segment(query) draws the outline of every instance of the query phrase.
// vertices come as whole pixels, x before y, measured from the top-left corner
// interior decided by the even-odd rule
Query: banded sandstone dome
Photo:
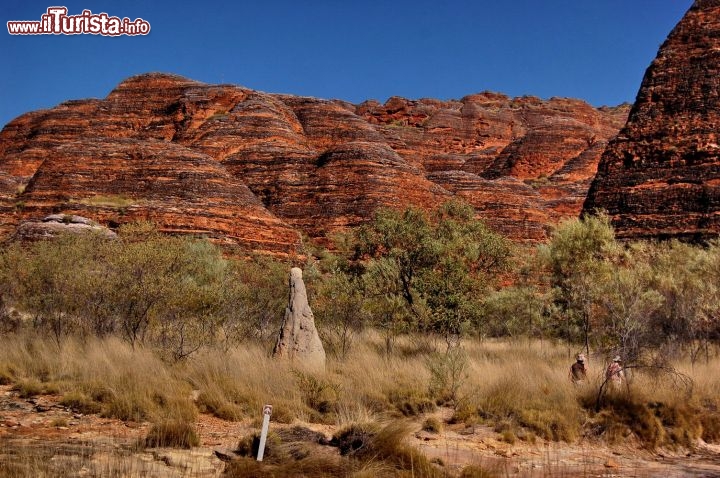
[[[670,34],[645,74],[636,100],[626,125],[605,151],[584,208],[587,213],[600,209],[608,210],[619,238],[674,237],[685,239],[706,239],[720,234],[720,101],[720,0],[697,0]]]
[[[48,110],[30,112],[15,119],[0,132],[0,234],[10,236],[21,222],[54,213],[76,214],[112,227],[138,219],[152,219],[163,231],[200,234],[258,250],[289,252],[299,243],[299,232],[317,238],[367,220],[378,207],[415,205],[429,209],[454,196],[465,198],[492,227],[518,241],[536,241],[545,238],[550,225],[565,217],[578,215],[603,150],[627,118],[628,106],[596,109],[579,100],[556,98],[544,101],[534,97],[511,98],[494,92],[471,95],[456,101],[389,99],[384,105],[372,100],[356,105],[341,101],[263,93],[232,85],[209,85],[170,74],[152,73],[126,79],[105,98],[70,101]]]

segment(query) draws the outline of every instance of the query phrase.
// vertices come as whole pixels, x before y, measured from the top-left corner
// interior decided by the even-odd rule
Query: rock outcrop
[[[284,318],[273,352],[274,357],[291,360],[294,366],[309,371],[323,371],[325,367],[326,355],[314,322],[314,316],[308,302],[307,295],[300,268],[295,267],[290,270],[289,281],[289,299]]]
[[[173,75],[152,73],[126,79],[104,99],[69,101],[51,109],[28,113],[12,121],[0,133],[0,236],[9,236],[22,221],[35,220],[54,213],[81,215],[109,227],[140,219],[153,220],[164,232],[202,234],[217,241],[236,243],[257,250],[291,253],[299,243],[300,233],[316,238],[367,221],[379,206],[402,207],[409,205],[431,208],[456,195],[467,199],[490,225],[518,241],[544,239],[549,225],[562,218],[578,214],[604,146],[625,121],[628,107],[596,109],[578,100],[555,98],[545,101],[534,97],[512,98],[494,93],[471,95],[456,101],[389,99],[384,105],[372,100],[359,105],[333,100],[268,94],[232,85],[209,85]]]
[[[619,237],[630,238],[659,237],[674,237],[692,240],[718,236],[720,228],[720,0],[697,0],[661,46],[657,56],[646,72],[636,100],[626,125],[604,153],[584,207],[586,213],[602,208],[608,212]]]
[[[110,239],[116,237],[116,233],[105,227],[101,226],[86,218],[74,215],[52,214],[38,221],[24,221],[18,227],[13,238],[25,241],[32,241],[46,239],[55,237],[61,234],[70,233],[76,234],[87,233],[99,234]]]

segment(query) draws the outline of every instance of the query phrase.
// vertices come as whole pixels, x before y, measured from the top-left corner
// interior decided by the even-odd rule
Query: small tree
[[[228,271],[228,263],[220,254],[219,250],[208,242],[184,239],[177,245],[176,260],[179,266],[173,279],[174,287],[168,291],[163,299],[164,306],[155,314],[155,321],[150,332],[153,343],[158,345],[166,357],[176,361],[183,359],[201,348],[214,342],[220,325],[223,320],[226,279]]]
[[[318,329],[325,343],[329,344],[331,348],[338,357],[342,359],[346,358],[353,344],[356,334],[363,329],[368,319],[368,315],[362,289],[361,281],[356,277],[336,269],[323,281],[319,285],[315,297],[313,309],[319,324]]]
[[[654,341],[649,336],[652,332],[650,326],[652,315],[663,305],[663,298],[659,293],[649,287],[649,272],[647,264],[640,263],[632,267],[618,267],[605,279],[596,283],[597,289],[594,294],[599,306],[597,314],[600,318],[601,326],[599,332],[606,347],[614,349],[614,353],[620,353],[624,360],[635,364],[641,357],[643,350],[651,346]]]
[[[379,319],[381,328],[394,331],[409,329],[442,334],[450,348],[476,318],[478,299],[487,287],[506,266],[512,253],[509,244],[505,239],[489,230],[482,222],[475,219],[472,207],[458,201],[450,201],[431,214],[411,207],[402,212],[380,209],[371,223],[361,228],[357,235],[355,258],[364,264],[363,275],[369,300]]]
[[[653,315],[653,328],[661,332],[658,337],[682,346],[689,346],[691,358],[694,364],[701,351],[705,350],[707,359],[708,342],[713,338],[713,330],[717,331],[720,308],[719,302],[720,294],[720,253],[716,243],[712,243],[706,249],[673,241],[668,243],[655,245],[648,253],[648,261],[652,266],[653,276],[650,286],[663,297],[663,306]]]
[[[594,285],[608,275],[612,267],[612,260],[619,250],[608,216],[602,213],[596,216],[587,216],[582,219],[572,219],[561,223],[552,235],[550,243],[539,247],[540,262],[549,274],[550,284],[555,296],[555,302],[561,315],[556,331],[562,337],[571,341],[582,340],[589,355],[591,333],[593,324],[594,292]]]
[[[544,305],[545,299],[534,288],[523,286],[504,288],[489,295],[482,302],[482,323],[477,326],[483,334],[499,337],[511,336],[509,337],[525,336],[530,337],[543,336],[545,327]]]
[[[224,320],[221,325],[227,344],[235,343],[251,338],[271,344],[279,330],[288,298],[287,274],[288,270],[286,265],[267,257],[253,256],[247,259],[232,261],[227,277],[224,295],[225,307]]]
[[[5,251],[5,291],[16,307],[32,315],[34,328],[50,333],[59,346],[64,336],[82,329],[77,313],[83,302],[77,286],[77,279],[87,271],[88,263],[84,261],[82,252],[88,244],[87,238],[67,234],[53,241],[42,241],[32,244],[26,249],[16,243]]]

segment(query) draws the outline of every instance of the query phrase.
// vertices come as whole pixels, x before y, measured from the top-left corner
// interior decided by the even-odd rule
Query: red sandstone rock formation
[[[626,107],[596,109],[580,101],[554,98],[546,101],[531,97],[512,99],[496,93],[481,93],[455,101],[390,99],[383,105],[371,100],[356,106],[342,101],[268,94],[230,85],[208,85],[172,75],[153,73],[126,79],[103,100],[69,101],[51,109],[28,113],[12,121],[0,133],[0,235],[11,235],[21,221],[41,218],[51,213],[76,214],[111,227],[137,219],[150,219],[169,232],[195,233],[261,250],[291,252],[298,243],[300,232],[315,237],[366,221],[378,207],[416,205],[429,209],[456,195],[467,199],[494,228],[518,240],[544,239],[548,225],[563,217],[577,215],[603,147],[625,121]]]
[[[384,106],[372,101],[358,105],[357,112],[378,128],[392,148],[408,162],[422,167],[433,182],[470,202],[481,217],[497,230],[517,240],[540,240],[546,237],[548,226],[579,212],[604,147],[626,118],[629,106],[596,109],[579,100],[556,98],[546,101],[534,97],[510,98],[501,94],[485,92],[455,101],[389,99]]]
[[[631,238],[656,237],[704,238],[716,236],[720,231],[720,103],[720,0],[697,0],[661,47],[656,58],[648,68],[626,125],[604,153],[584,208],[588,213],[598,209],[608,210],[619,237]]]

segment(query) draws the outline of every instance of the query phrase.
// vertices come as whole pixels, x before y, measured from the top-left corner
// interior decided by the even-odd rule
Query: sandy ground
[[[201,441],[200,447],[190,450],[156,449],[138,450],[135,444],[144,437],[150,427],[149,423],[129,423],[97,416],[77,414],[57,404],[59,397],[50,395],[21,400],[8,386],[0,386],[0,470],[9,463],[29,469],[43,467],[62,471],[58,476],[109,476],[182,477],[216,477],[222,474],[224,463],[215,456],[214,450],[233,450],[241,438],[257,431],[257,421],[228,422],[208,415],[200,415],[196,425]],[[694,450],[648,452],[631,443],[613,447],[584,440],[574,444],[547,442],[539,439],[533,444],[518,441],[513,444],[504,443],[492,429],[482,426],[448,425],[440,434],[419,431],[409,438],[410,442],[441,466],[456,471],[469,464],[477,464],[496,472],[499,476],[512,477],[720,477],[720,445],[699,444]],[[334,427],[312,424],[299,424],[330,437]],[[271,423],[271,429],[278,430],[292,426]],[[439,410],[437,416],[444,419],[450,410]]]

